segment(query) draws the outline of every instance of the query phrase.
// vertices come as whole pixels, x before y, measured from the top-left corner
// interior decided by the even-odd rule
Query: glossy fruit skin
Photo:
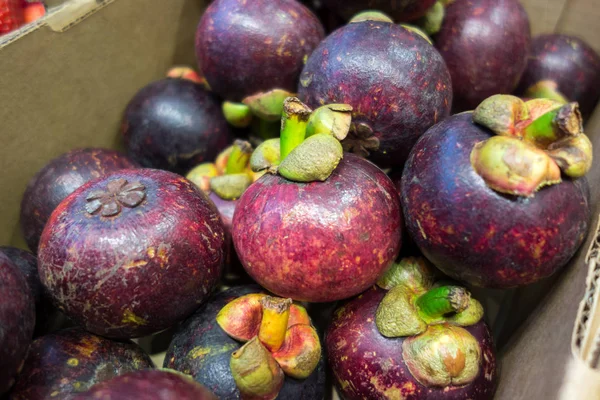
[[[217,0],[210,5],[201,18],[196,35],[196,53],[200,69],[215,93],[229,101],[240,102],[246,97],[276,88],[294,92],[304,62],[324,36],[323,27],[315,15],[307,8],[295,0]]]
[[[336,12],[347,20],[351,19],[353,16],[362,11],[371,10],[378,10],[388,15],[396,22],[404,22],[413,20],[423,16],[428,9],[435,4],[436,0],[406,0],[402,1],[392,0],[323,0],[325,6]]]
[[[473,110],[480,102],[494,94],[508,94],[514,90],[525,69],[530,48],[531,35],[528,16],[518,0],[457,0],[447,6],[445,18],[440,31],[435,37],[435,45],[442,55],[450,71],[454,92],[454,111]]]
[[[108,381],[100,383],[85,393],[79,395],[73,400],[126,400],[130,399],[143,400],[217,400],[217,398],[209,391],[189,378],[173,372],[154,370],[146,370],[133,372],[120,376],[114,378]]]
[[[246,275],[233,245],[231,233],[232,229],[232,220],[238,200],[225,200],[221,198],[213,192],[210,192],[209,197],[216,207],[221,217],[225,231],[225,268],[224,279],[229,281],[229,277],[236,279],[241,276]]]
[[[136,93],[126,108],[121,125],[121,130],[128,155],[144,167],[168,170],[180,174],[184,174],[196,165],[212,160],[233,141],[233,134],[221,111],[221,105],[218,99],[200,85],[185,79],[167,78],[149,84]]]
[[[264,289],[256,285],[246,285],[233,287],[217,294],[193,315],[180,325],[165,356],[164,368],[174,369],[193,376],[195,380],[204,385],[222,400],[235,400],[240,399],[240,393],[231,374],[229,364],[231,353],[241,347],[241,343],[233,339],[224,332],[216,322],[216,317],[219,311],[228,303],[237,298],[247,294],[256,293],[265,293]],[[297,380],[286,376],[284,384],[277,398],[281,400],[303,400],[322,399],[325,393],[325,383],[326,375],[324,358],[322,358],[316,369],[307,379]]]
[[[166,171],[143,169],[121,171],[88,183],[79,189],[62,202],[52,215],[42,236],[39,253],[39,271],[41,280],[59,308],[80,325],[91,332],[111,338],[127,338],[144,336],[166,328],[190,315],[210,294],[215,287],[221,274],[224,260],[224,229],[214,206],[196,186],[185,178]],[[135,208],[123,207],[121,213],[112,217],[88,214],[86,198],[92,193],[105,191],[109,183],[121,179],[131,183],[138,182],[145,186],[145,199]]]
[[[564,95],[571,101],[577,101],[585,121],[590,117],[600,97],[600,56],[587,43],[576,37],[558,34],[547,34],[535,37],[532,41],[531,52],[525,72],[522,77],[517,92],[522,94],[532,85],[542,80],[551,80],[558,84],[558,91]]]
[[[475,143],[489,139],[491,132],[472,123],[472,113],[463,113],[452,117],[430,129],[415,146],[407,163],[402,178],[402,203],[408,231],[425,256],[437,267],[455,279],[477,286],[493,288],[508,288],[529,284],[552,274],[565,265],[582,243],[587,233],[590,217],[589,187],[585,178],[573,180],[564,177],[562,183],[543,188],[530,198],[502,195],[488,187],[470,164],[470,153]]]
[[[49,297],[46,293],[44,288],[39,278],[37,267],[37,259],[33,254],[27,251],[13,247],[4,246],[0,246],[0,253],[8,257],[19,270],[25,278],[32,293],[35,306],[35,325],[34,338],[52,329],[55,324],[54,320],[57,316],[57,310],[53,306]]]
[[[10,400],[72,399],[77,393],[84,392],[97,383],[104,381],[131,371],[155,367],[150,358],[140,347],[130,341],[120,342],[114,341],[97,336],[78,328],[71,328],[38,338],[32,343],[23,369],[10,395]]]
[[[1,297],[0,308],[0,396],[9,390],[12,385],[25,357],[32,338],[35,322],[35,311],[34,300],[26,280],[17,267],[6,255],[0,253],[0,293]]]
[[[20,220],[22,230],[29,248],[32,252],[37,253],[39,239],[46,223],[51,214],[61,201],[78,188],[89,181],[119,170],[129,168],[135,168],[139,165],[123,154],[113,150],[98,148],[85,148],[72,150],[52,160],[37,173],[29,182],[22,198]]]
[[[294,183],[278,175],[266,174],[247,189],[240,199],[233,220],[233,241],[238,255],[249,275],[263,287],[282,297],[289,297],[298,301],[327,302],[347,298],[361,292],[373,284],[398,255],[401,245],[402,218],[398,198],[393,183],[381,170],[368,161],[351,154],[345,154],[338,166],[325,182]]]
[[[452,86],[449,73],[442,58],[435,48],[421,37],[397,25],[384,22],[367,21],[349,24],[335,31],[322,42],[309,58],[301,75],[298,93],[301,100],[313,108],[330,103],[346,103],[354,107],[353,124],[365,123],[370,126],[379,142],[379,149],[369,151],[369,159],[381,167],[402,166],[416,140],[431,126],[449,115],[452,102]],[[347,143],[352,137],[353,132],[343,143]]]
[[[329,364],[333,371],[335,384],[340,394],[345,400],[374,399],[387,399],[398,398],[408,400],[477,400],[492,399],[497,386],[495,350],[490,330],[483,321],[465,328],[479,341],[482,352],[480,372],[472,383],[462,386],[452,386],[447,390],[433,387],[429,388],[419,383],[412,375],[403,358],[402,344],[405,338],[387,338],[380,334],[375,322],[376,310],[387,291],[375,286],[358,296],[344,303],[334,312],[334,317],[326,333],[326,342]]]

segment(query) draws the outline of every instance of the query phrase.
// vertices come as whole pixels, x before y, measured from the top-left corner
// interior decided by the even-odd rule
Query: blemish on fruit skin
[[[69,360],[68,358],[67,364],[72,367],[75,367],[79,365],[79,360],[76,358],[70,358]]]
[[[123,317],[121,321],[122,323],[138,325],[147,325],[148,323],[145,319],[134,314],[130,309],[126,309],[123,314]]]

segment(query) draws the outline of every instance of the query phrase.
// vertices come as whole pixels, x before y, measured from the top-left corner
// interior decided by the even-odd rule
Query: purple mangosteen
[[[351,124],[350,109],[345,105],[328,105],[313,111],[295,97],[285,100],[281,139],[267,140],[255,150],[250,162],[254,171],[268,171],[247,189],[238,201],[233,221],[233,241],[238,255],[248,274],[268,290],[278,295],[301,301],[328,302],[346,298],[361,292],[373,284],[381,273],[390,266],[400,250],[402,221],[398,198],[394,185],[384,172],[370,162],[352,154],[344,154],[339,140],[347,134]]]
[[[435,37],[435,45],[442,55],[451,74],[454,93],[454,101],[453,108],[458,111],[471,110],[486,98],[495,94],[511,93],[517,85],[525,69],[530,48],[530,26],[528,17],[519,0],[453,0],[445,7],[445,14],[441,28]]]
[[[22,371],[19,375],[15,385],[9,396],[9,400],[47,400],[52,399],[71,400],[79,393],[84,392],[97,383],[104,381],[131,371],[155,367],[150,358],[140,347],[129,341],[117,342],[94,335],[79,328],[71,328],[40,337],[32,343]]]
[[[232,141],[233,134],[223,115],[219,100],[201,85],[186,79],[167,78],[152,83],[144,87],[135,95],[126,108],[121,126],[121,130],[128,154],[144,167],[163,169],[178,173],[184,174],[195,165],[212,159]]]
[[[234,287],[216,295],[178,328],[165,357],[164,367],[188,374],[215,393],[221,400],[246,399],[279,399],[283,400],[322,399],[325,393],[325,363],[321,353],[320,339],[316,332],[304,307],[294,303],[289,299],[281,299],[270,296],[256,285]]]
[[[309,58],[302,73],[298,90],[300,99],[310,107],[314,108],[331,103],[344,103],[353,107],[353,120],[350,133],[342,142],[345,151],[356,153],[371,160],[381,167],[402,166],[415,142],[428,128],[449,115],[452,103],[452,86],[448,70],[441,56],[433,46],[418,34],[401,26],[385,21],[366,20],[358,22],[352,22],[334,32],[321,43]]]
[[[333,371],[335,384],[342,397],[347,400],[373,399],[440,400],[481,400],[492,399],[497,386],[496,359],[491,332],[483,320],[483,307],[463,287],[434,281],[433,269],[421,258],[406,258],[391,267],[375,286],[358,296],[343,303],[336,311],[326,334],[326,345],[329,363]]]
[[[166,171],[145,169],[121,171],[90,182],[80,188],[64,200],[52,215],[45,229],[40,243],[38,268],[42,282],[61,311],[91,332],[111,338],[127,338],[144,336],[167,328],[191,314],[210,294],[217,284],[221,274],[224,260],[224,231],[218,212],[208,198],[187,179]]]
[[[535,37],[532,42],[531,51],[526,69],[516,92],[526,97],[544,97],[564,102],[571,101],[578,102],[585,122],[590,117],[600,97],[600,55],[586,43],[577,37],[559,34],[548,34]]]
[[[204,387],[196,382],[187,375],[172,371],[148,370],[138,371],[128,373],[98,384],[88,391],[76,397],[74,400],[151,400],[217,400],[217,397]]]
[[[47,221],[53,211],[63,199],[88,181],[125,168],[134,168],[139,166],[123,154],[112,150],[97,148],[85,148],[72,150],[52,160],[37,173],[29,182],[22,199],[20,221],[22,230],[29,248],[32,252],[36,253],[40,237]]]
[[[383,12],[393,18],[394,21],[401,22],[411,21],[423,16],[438,0],[405,0],[401,1],[393,0],[322,0],[325,6],[339,15],[348,20],[360,12],[370,10],[377,10]]]
[[[16,265],[4,254],[0,252],[0,292],[1,296],[0,307],[0,396],[7,392],[14,383],[15,377],[22,367],[27,351],[32,339],[35,322],[35,308],[33,296],[26,279]]]
[[[575,103],[564,104],[545,99],[536,99],[525,102],[515,96],[497,95],[484,101],[475,111],[456,115],[431,128],[415,145],[404,170],[401,185],[401,199],[409,233],[424,255],[445,273],[456,279],[478,286],[494,288],[508,288],[529,284],[550,275],[565,265],[583,242],[589,225],[591,207],[587,180],[583,176],[591,167],[592,145],[582,130],[581,116]]]

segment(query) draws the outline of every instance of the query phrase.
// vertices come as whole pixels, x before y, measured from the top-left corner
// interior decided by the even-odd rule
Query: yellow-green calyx
[[[247,105],[240,103],[225,101],[222,105],[222,111],[227,122],[231,125],[237,128],[244,128],[249,126],[252,121],[253,117],[252,111]]]
[[[294,96],[294,94],[281,89],[274,89],[270,91],[257,94],[243,99],[242,103],[249,107],[253,115],[263,120],[270,121],[278,121],[281,117],[283,110],[285,99],[291,96]]]
[[[283,383],[284,375],[299,379],[305,379],[314,371],[321,357],[321,344],[315,329],[312,325],[305,309],[301,306],[293,303],[291,299],[278,298],[259,293],[242,296],[228,303],[217,315],[216,322],[227,334],[237,340],[248,343],[232,354],[230,364],[233,376],[243,398],[272,399],[276,398]]]
[[[351,124],[351,115],[352,107],[344,104],[332,104],[323,106],[313,111],[294,96],[284,100],[284,106],[281,124],[281,138],[268,140],[259,145],[250,160],[251,169],[256,172],[265,171],[273,174],[277,173],[289,180],[300,182],[324,181],[328,178],[338,165],[343,156],[343,149],[340,143],[348,134]]]
[[[375,21],[382,22],[393,23],[393,20],[387,15],[379,11],[373,10],[367,10],[369,11],[364,11],[357,14],[351,19],[350,19],[349,23],[355,23],[367,21]]]
[[[402,27],[418,35],[424,39],[428,42],[433,45],[432,41],[426,32],[418,27],[408,24],[401,24]]]
[[[389,290],[379,304],[376,314],[376,325],[380,333],[386,337],[407,337],[403,343],[403,357],[413,375],[422,385],[431,386],[465,385],[475,379],[479,370],[481,349],[477,341],[463,326],[469,326],[477,323],[483,318],[483,308],[477,300],[473,299],[465,288],[453,285],[445,285],[437,286],[433,285],[434,273],[428,263],[420,258],[408,258],[394,264],[380,280],[377,285]]]
[[[552,100],[563,104],[568,102],[568,98],[558,91],[558,86],[556,82],[551,80],[542,80],[529,87],[524,93],[524,97],[529,98],[543,98]]]
[[[526,102],[517,97],[509,95],[495,95],[483,101],[473,113],[473,121],[489,129],[496,135],[485,141],[476,144],[471,153],[470,160],[474,169],[492,189],[502,193],[528,197],[532,197],[541,187],[561,183],[561,173],[571,178],[577,178],[586,174],[592,166],[592,145],[583,131],[582,120],[577,103],[563,103],[548,99],[534,99]]]
[[[441,28],[445,15],[445,6],[443,1],[437,1],[426,13],[423,17],[416,21],[417,25],[428,35],[433,35],[439,32]]]

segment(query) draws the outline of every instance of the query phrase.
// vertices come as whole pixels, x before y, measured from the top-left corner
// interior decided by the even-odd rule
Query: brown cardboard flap
[[[55,12],[53,12],[47,16],[46,23],[54,32],[63,32],[114,1],[115,0],[71,0],[63,5]]]

